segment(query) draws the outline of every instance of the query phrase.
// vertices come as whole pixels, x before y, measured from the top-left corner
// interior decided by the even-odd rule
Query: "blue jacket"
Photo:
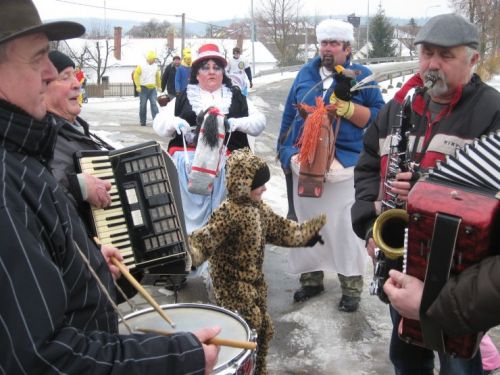
[[[181,64],[176,70],[175,79],[175,89],[176,93],[179,93],[185,90],[189,81],[191,69],[191,67],[188,67]]]
[[[299,103],[304,103],[315,106],[315,97],[323,95],[323,85],[318,83],[322,80],[319,71],[321,59],[317,56],[301,68],[291,88],[285,106],[277,146],[277,151],[283,168],[288,169],[290,165],[290,158],[300,150],[295,146],[302,132],[304,120],[299,115],[295,105]],[[336,157],[344,167],[350,167],[355,165],[363,146],[362,140],[365,131],[342,117],[341,124],[336,143]],[[380,89],[376,88],[370,88],[357,91],[351,102],[360,104],[369,108],[371,113],[370,118],[365,127],[370,124],[384,104]],[[370,75],[371,71],[363,65],[353,64],[348,59],[343,67],[361,72],[357,77],[358,81]],[[337,82],[334,81],[332,85],[327,91],[324,97],[324,102],[329,105],[329,99]],[[308,93],[315,84],[319,84],[312,91]],[[376,81],[368,84],[376,85]]]

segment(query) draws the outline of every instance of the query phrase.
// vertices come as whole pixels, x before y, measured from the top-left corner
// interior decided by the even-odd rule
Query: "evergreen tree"
[[[396,46],[393,42],[394,29],[386,15],[380,4],[377,13],[371,20],[369,32],[370,32],[369,39],[371,44],[371,48],[369,51],[369,58],[380,57],[388,57],[396,55]]]

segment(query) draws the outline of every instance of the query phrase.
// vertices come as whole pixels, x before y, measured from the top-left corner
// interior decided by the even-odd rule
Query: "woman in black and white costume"
[[[238,87],[232,86],[231,81],[225,74],[226,60],[215,44],[204,44],[198,51],[198,55],[192,64],[190,80],[186,90],[164,107],[154,119],[153,127],[158,135],[171,138],[167,149],[174,159],[178,169],[187,232],[189,233],[205,224],[209,216],[220,204],[225,197],[224,174],[224,165],[222,164],[211,195],[200,195],[190,193],[187,189],[189,169],[186,165],[183,137],[185,138],[188,148],[187,157],[191,163],[193,159],[195,147],[193,143],[197,125],[196,120],[199,113],[204,111],[210,107],[216,107],[228,120],[230,131],[226,133],[225,142],[229,152],[238,149],[249,146],[248,135],[257,136],[264,130],[266,123],[265,116],[243,95]]]

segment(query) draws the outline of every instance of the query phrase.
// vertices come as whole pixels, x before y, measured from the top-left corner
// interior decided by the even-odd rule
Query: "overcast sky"
[[[171,22],[175,22],[180,19],[172,16],[185,13],[187,22],[200,21],[206,22],[227,19],[251,17],[251,0],[34,0],[42,19],[47,20],[53,18],[76,17],[118,18],[133,19],[144,21],[154,18]],[[380,1],[387,17],[405,18],[416,17],[414,18],[429,17],[443,13],[448,13],[452,11],[448,0],[341,0],[300,0],[301,5],[299,11],[301,15],[336,16],[354,13],[359,16],[366,16],[369,8],[369,15],[374,15]],[[261,5],[263,0],[253,0],[255,15]]]

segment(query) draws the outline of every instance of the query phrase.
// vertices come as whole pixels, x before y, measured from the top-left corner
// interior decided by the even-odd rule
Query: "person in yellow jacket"
[[[161,90],[161,77],[160,70],[156,62],[156,53],[153,51],[148,51],[146,58],[146,62],[137,66],[133,74],[133,78],[136,89],[139,94],[140,102],[139,114],[141,126],[146,126],[147,108],[147,102],[149,99],[151,112],[153,120],[159,111],[157,105],[157,90]]]

